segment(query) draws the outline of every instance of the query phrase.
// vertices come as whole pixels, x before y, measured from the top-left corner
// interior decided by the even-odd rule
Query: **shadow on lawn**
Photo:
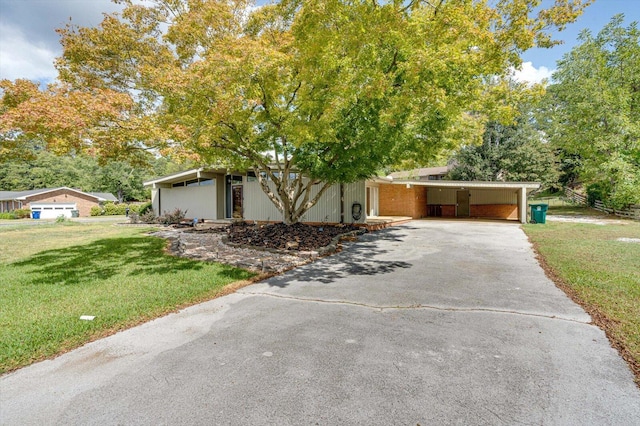
[[[95,280],[103,280],[125,272],[127,276],[174,273],[178,271],[189,270],[198,270],[203,268],[203,264],[187,259],[182,259],[164,254],[165,240],[158,238],[117,238],[101,239],[86,245],[45,251],[37,254],[26,260],[14,263],[15,266],[34,267],[31,273],[36,275],[32,280],[33,285],[43,282],[70,285]],[[223,268],[220,272],[227,277],[239,279],[243,278],[234,267]]]
[[[383,248],[379,242],[393,243],[395,242],[400,244],[404,242],[404,236],[413,228],[405,226],[401,228],[389,228],[360,236],[357,242],[348,245],[343,251],[306,266],[298,268],[282,276],[270,280],[266,283],[274,287],[286,287],[293,282],[316,282],[327,284],[348,276],[360,276],[364,277],[390,273],[398,269],[407,269],[411,267],[410,263],[399,260],[386,260],[374,257],[388,253],[390,251]]]

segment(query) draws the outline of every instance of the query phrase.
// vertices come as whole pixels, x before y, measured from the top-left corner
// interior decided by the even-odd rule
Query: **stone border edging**
[[[356,230],[335,236],[329,244],[314,251],[294,251],[283,249],[277,249],[230,242],[228,236],[224,234],[221,238],[221,241],[228,246],[233,247],[263,251],[279,254],[292,254],[314,258],[328,255],[337,251],[339,242],[343,238],[353,236],[362,235],[368,231],[364,230]]]

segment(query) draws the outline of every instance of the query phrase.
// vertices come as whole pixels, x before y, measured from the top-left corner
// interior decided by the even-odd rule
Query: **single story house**
[[[0,212],[9,212],[18,209],[29,209],[33,212],[39,210],[41,219],[56,218],[62,215],[68,217],[72,217],[72,211],[77,210],[80,217],[89,216],[92,206],[98,206],[107,201],[117,202],[118,200],[114,195],[109,193],[86,192],[76,189],[65,187],[57,187],[59,188],[38,189],[23,191],[0,191]]]
[[[155,179],[143,184],[151,189],[152,207],[157,216],[177,209],[186,210],[187,217],[208,220],[241,219],[252,221],[270,221],[277,222],[282,220],[282,215],[263,191],[254,172],[229,173],[224,169],[198,168]],[[363,210],[365,191],[365,181],[341,185],[336,184],[327,189],[318,202],[303,218],[303,222],[318,222],[339,223],[344,216],[343,223],[364,223],[365,217]]]
[[[430,217],[471,217],[516,220],[526,224],[527,216],[527,194],[539,188],[539,183],[519,182],[470,182],[435,180],[420,181],[397,179],[386,177],[340,185],[332,185],[323,195],[319,201],[303,218],[303,222],[364,223],[368,217],[387,216],[402,216],[416,219]],[[228,173],[225,169],[198,168],[155,179],[143,184],[151,189],[153,211],[158,215],[178,209],[187,210],[187,217],[207,220],[242,219],[250,221],[282,221],[282,216],[263,191],[253,172]]]

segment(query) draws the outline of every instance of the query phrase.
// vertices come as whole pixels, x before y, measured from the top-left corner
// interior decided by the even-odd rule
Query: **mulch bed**
[[[244,223],[237,223],[227,227],[226,230],[229,242],[235,244],[282,250],[315,251],[330,244],[335,237],[355,231],[362,231],[362,228],[351,225],[328,225],[316,226],[299,223],[288,225],[281,223],[262,225],[256,225]]]

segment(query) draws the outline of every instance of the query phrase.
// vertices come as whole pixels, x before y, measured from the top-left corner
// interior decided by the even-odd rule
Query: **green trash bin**
[[[531,210],[531,218],[530,223],[546,224],[546,213],[548,208],[548,204],[530,204]]]
[[[71,217],[74,218],[78,218],[79,216],[79,210],[71,210]]]

